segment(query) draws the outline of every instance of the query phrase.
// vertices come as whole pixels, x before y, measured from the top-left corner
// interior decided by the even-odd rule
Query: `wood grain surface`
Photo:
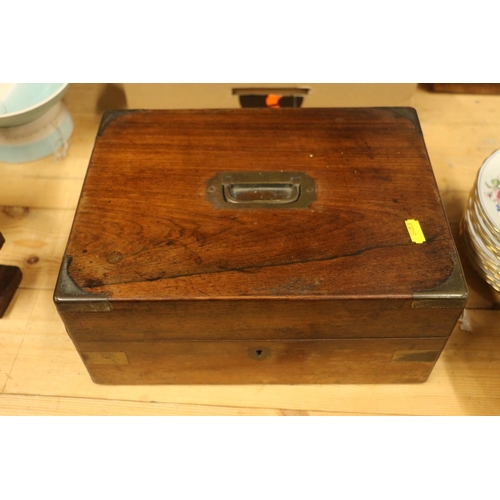
[[[458,225],[478,170],[485,158],[500,147],[500,96],[445,94],[418,89],[411,102],[418,112],[427,148],[444,205],[462,260],[470,294],[467,309],[470,331],[463,330],[457,325],[428,381],[422,384],[370,385],[255,385],[215,386],[206,385],[160,386],[101,386],[92,382],[52,303],[53,290],[102,112],[106,84],[81,85],[73,84],[64,98],[76,125],[66,159],[60,160],[51,157],[23,165],[0,164],[0,229],[6,240],[1,252],[2,264],[21,266],[24,280],[0,323],[0,414],[9,415],[107,415],[130,414],[166,415],[193,414],[266,415],[498,415],[500,411],[500,295],[483,282],[471,268],[458,235]]]
[[[205,298],[313,296],[346,297],[353,296],[410,298],[415,290],[432,289],[450,277],[453,266],[450,255],[454,250],[420,128],[413,111],[406,108],[356,108],[352,109],[208,110],[137,111],[105,117],[93,153],[66,255],[71,256],[68,273],[78,286],[88,292],[108,294],[113,301],[155,296],[155,300]],[[245,210],[215,209],[206,198],[207,182],[219,172],[300,172],[316,180],[316,199],[308,208],[276,210],[259,207]],[[427,240],[425,245],[413,244],[404,223],[408,218],[421,221]]]
[[[415,111],[410,108],[332,108],[324,109],[298,109],[113,111],[103,115],[71,232],[55,297],[57,306],[69,334],[96,382],[114,384],[382,383],[425,382],[465,305],[467,292]],[[422,221],[425,244],[417,245],[408,234],[407,219]],[[267,196],[288,196],[297,189],[299,203],[270,204]],[[244,199],[231,199],[231,189],[241,190]],[[427,300],[417,298],[425,292]]]

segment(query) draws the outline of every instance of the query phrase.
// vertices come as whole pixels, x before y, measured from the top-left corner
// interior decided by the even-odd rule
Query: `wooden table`
[[[102,109],[125,106],[117,89],[106,84],[84,85],[73,84],[69,88],[64,100],[74,120],[75,127],[66,159],[58,160],[52,157],[25,164],[0,164],[0,230],[7,241],[0,253],[0,263],[19,266],[23,273],[23,281],[0,325],[0,415],[388,415],[499,415],[500,409],[500,295],[482,281],[471,268],[458,235],[458,225],[478,170],[485,158],[500,147],[500,96],[431,93],[419,87],[411,103],[418,111],[431,160],[444,203],[462,258],[470,293],[467,310],[473,332],[464,331],[457,327],[427,383],[414,385],[184,386],[100,386],[92,383],[52,304],[53,290],[91,152]]]

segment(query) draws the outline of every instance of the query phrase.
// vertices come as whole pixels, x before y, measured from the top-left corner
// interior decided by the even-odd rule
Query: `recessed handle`
[[[296,183],[232,183],[230,184],[224,184],[224,195],[225,199],[228,203],[241,204],[269,204],[271,205],[295,203],[299,198],[301,193],[300,184]]]
[[[307,208],[316,198],[316,191],[314,179],[304,173],[296,172],[278,172],[245,171],[241,172],[220,172],[207,181],[206,199],[216,208],[237,209],[250,209],[265,208],[278,209]]]

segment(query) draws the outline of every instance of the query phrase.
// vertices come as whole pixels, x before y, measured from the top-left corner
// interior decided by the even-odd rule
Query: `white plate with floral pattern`
[[[486,160],[480,170],[478,178],[479,198],[481,206],[500,236],[500,150],[497,150]]]

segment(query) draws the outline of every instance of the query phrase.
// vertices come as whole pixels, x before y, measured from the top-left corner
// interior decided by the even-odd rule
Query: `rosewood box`
[[[423,382],[428,378],[466,304],[467,290],[461,266],[442,205],[416,112],[410,108],[276,109],[113,111],[103,115],[53,298],[66,329],[94,381],[105,384],[227,384],[394,383]]]

